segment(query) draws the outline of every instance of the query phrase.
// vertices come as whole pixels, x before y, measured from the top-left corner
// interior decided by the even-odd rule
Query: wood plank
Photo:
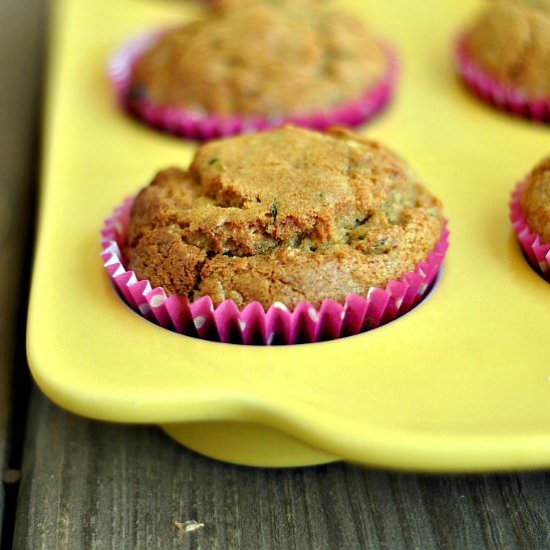
[[[284,470],[252,469],[215,462],[183,449],[153,427],[118,426],[83,419],[58,409],[36,390],[33,397],[24,456],[24,465],[15,536],[15,549],[87,548],[138,549],[280,549],[321,550],[365,548],[412,549],[549,548],[550,542],[550,475],[542,473],[490,476],[423,476],[376,471],[343,464]],[[205,526],[189,533],[173,526],[193,519]]]
[[[32,225],[29,218],[33,213],[34,196],[33,187],[37,169],[37,134],[43,47],[45,2],[29,0],[1,0],[0,5],[0,27],[2,31],[2,42],[0,50],[0,72],[2,79],[0,86],[0,330],[0,468],[3,474],[4,485],[0,487],[0,523],[4,517],[5,489],[10,497],[16,495],[17,471],[5,472],[6,468],[18,468],[18,431],[14,434],[10,428],[20,420],[24,410],[25,382],[24,365],[18,356],[24,355],[24,324],[25,308],[18,310],[21,295],[26,293],[29,255],[25,253]],[[14,399],[14,387],[24,394]],[[13,364],[17,362],[21,368],[13,374]]]

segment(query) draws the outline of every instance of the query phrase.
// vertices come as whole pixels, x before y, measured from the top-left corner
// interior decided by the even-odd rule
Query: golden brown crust
[[[506,4],[514,5],[524,9],[531,9],[538,10],[550,13],[550,0],[495,0],[495,3]]]
[[[402,160],[377,143],[340,129],[323,134],[288,127],[274,131],[211,142],[199,148],[188,172],[174,168],[162,171],[137,197],[132,212],[126,254],[130,268],[169,292],[195,298],[208,294],[216,304],[227,298],[233,299],[240,307],[256,299],[267,308],[276,300],[292,307],[304,299],[318,306],[326,297],[343,302],[348,293],[365,295],[371,286],[381,286],[411,270],[428,255],[441,235],[442,222],[439,202],[425,190]]]
[[[470,31],[468,37],[468,48],[472,56],[481,67],[500,80],[522,91],[530,98],[550,97],[550,0],[501,0],[492,5]]]
[[[527,177],[525,181],[525,186],[521,198],[521,206],[528,226],[532,231],[540,236],[543,243],[550,243],[550,157],[547,157],[536,166]]]
[[[184,108],[192,111],[228,116],[233,114],[278,117],[309,113],[333,108],[360,96],[382,77],[387,61],[383,49],[359,21],[350,15],[313,9],[305,4],[284,3],[280,6],[254,2],[241,8],[221,10],[204,19],[192,22],[165,34],[138,62],[133,72],[130,96],[137,99],[146,97],[155,104]]]

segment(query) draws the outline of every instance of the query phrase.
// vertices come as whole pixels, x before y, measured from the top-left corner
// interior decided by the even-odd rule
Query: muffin
[[[140,39],[118,53],[111,64],[111,75],[124,106],[141,119],[158,128],[187,137],[203,139],[278,126],[285,122],[322,129],[334,124],[356,125],[365,121],[381,109],[389,99],[395,74],[394,58],[365,27],[363,23],[351,15],[316,9],[308,2],[272,2],[246,1],[241,8],[215,10],[208,16],[176,28]]]
[[[291,6],[299,4],[313,6],[318,5],[328,0],[207,0],[207,2],[213,10],[217,10],[236,9],[252,5],[253,4],[270,4],[279,7],[283,5]]]
[[[120,240],[125,266],[141,280],[148,280],[153,287],[161,287],[166,296],[178,296],[193,304],[206,297],[214,309],[230,302],[232,310],[242,310],[253,304],[267,313],[274,308],[294,314],[305,303],[311,320],[319,316],[328,301],[337,305],[338,332],[350,330],[346,323],[346,307],[353,318],[364,305],[359,331],[378,325],[409,309],[423,296],[436,274],[446,246],[446,233],[439,200],[430,194],[404,162],[384,146],[343,129],[332,129],[324,134],[291,127],[211,142],[199,148],[188,170],[173,167],[159,172],[150,184],[137,195],[130,212],[125,238]],[[367,311],[367,299],[377,299],[376,313]],[[349,296],[357,298],[363,305],[350,307]]]
[[[512,196],[511,207],[511,219],[521,245],[526,255],[535,269],[541,273],[546,279],[550,280],[550,157],[546,157],[538,164],[516,188]]]
[[[546,0],[501,0],[492,3],[483,15],[471,28],[459,43],[457,54],[458,67],[467,84],[487,100],[514,113],[544,121],[550,120],[550,2]]]

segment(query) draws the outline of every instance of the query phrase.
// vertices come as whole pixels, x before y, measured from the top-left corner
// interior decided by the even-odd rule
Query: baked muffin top
[[[476,23],[468,34],[467,43],[470,54],[482,68],[503,82],[523,91],[529,98],[550,97],[550,0],[499,0],[490,6],[480,20]]]
[[[310,113],[333,108],[359,97],[381,78],[386,69],[387,59],[383,49],[360,21],[351,15],[317,9],[303,2],[246,2],[244,6],[234,9],[221,9],[208,16],[167,32],[147,51],[134,67],[129,94],[130,100],[146,98],[158,105],[183,108],[200,114],[264,116],[270,118]]]
[[[211,142],[199,148],[188,170],[169,168],[158,173],[150,185],[140,192],[133,205],[125,254],[129,268],[171,294],[185,295],[192,299],[208,294],[216,305],[229,297],[240,307],[257,300],[266,308],[277,300],[291,308],[304,299],[318,307],[325,297],[343,302],[348,293],[365,295],[372,286],[384,287],[389,280],[399,278],[426,258],[440,237],[443,223],[439,201],[428,193],[404,162],[382,145],[341,129],[332,129],[326,134],[287,127],[278,130]]]
[[[313,6],[318,5],[323,2],[327,2],[329,0],[208,0],[208,7],[214,10],[236,9],[255,4],[270,4],[277,7],[286,6],[292,6],[298,4]]]
[[[507,4],[512,4],[520,7],[533,9],[545,11],[550,13],[550,0],[495,0],[496,3]]]
[[[540,162],[531,172],[525,180],[525,184],[521,199],[521,205],[527,224],[531,231],[541,236],[542,243],[550,243],[550,155]]]

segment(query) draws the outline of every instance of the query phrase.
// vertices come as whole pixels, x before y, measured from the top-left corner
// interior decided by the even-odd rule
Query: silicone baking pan
[[[508,198],[517,181],[550,149],[548,127],[513,118],[480,102],[462,87],[452,68],[452,41],[483,5],[475,0],[425,0],[421,8],[406,0],[382,2],[362,0],[342,2],[397,48],[401,61],[401,75],[392,107],[360,131],[389,145],[409,161],[432,192],[442,199],[450,231],[450,246],[438,284],[427,300],[404,317],[371,332],[330,342],[292,346],[264,347],[213,343],[175,334],[149,323],[127,308],[110,286],[99,256],[99,230],[114,206],[146,184],[158,168],[188,163],[196,144],[158,133],[130,119],[118,109],[105,72],[109,57],[127,38],[151,29],[162,28],[196,15],[194,3],[135,0],[56,1],[52,26],[39,223],[28,327],[28,355],[32,374],[43,392],[59,405],[83,416],[118,422],[157,424],[185,446],[219,459],[256,466],[296,466],[338,460],[417,471],[485,471],[550,467],[550,365],[547,340],[550,306],[550,286],[532,270],[522,256],[508,220]]]

